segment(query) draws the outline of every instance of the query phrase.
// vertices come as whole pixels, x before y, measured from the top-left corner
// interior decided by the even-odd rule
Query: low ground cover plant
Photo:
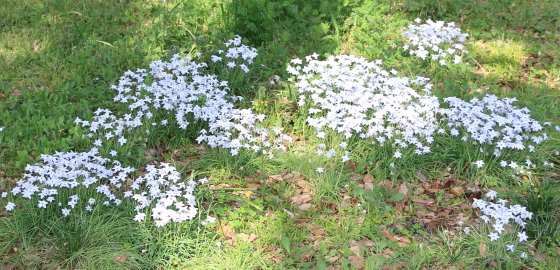
[[[258,1],[217,3],[202,0],[187,4],[175,1],[136,3],[91,3],[81,6],[59,0],[34,7],[30,1],[0,23],[1,27],[15,26],[32,36],[38,34],[27,28],[41,24],[48,31],[63,33],[73,41],[37,41],[30,53],[42,61],[56,57],[53,47],[65,48],[71,67],[93,55],[92,70],[77,83],[56,90],[58,79],[41,77],[41,81],[20,80],[23,91],[4,81],[0,116],[15,115],[1,120],[0,139],[3,161],[0,200],[0,261],[6,269],[40,268],[45,269],[173,269],[177,268],[264,269],[349,268],[362,269],[423,267],[428,268],[554,268],[558,263],[558,202],[543,189],[554,189],[558,177],[559,115],[554,77],[559,69],[541,59],[555,58],[552,52],[531,54],[517,64],[524,77],[516,81],[499,71],[514,60],[489,59],[491,53],[480,48],[489,42],[473,12],[484,7],[464,3],[461,12],[441,1],[432,16],[384,1],[344,1],[333,3],[273,1],[255,10]],[[123,18],[106,27],[113,31],[125,24],[122,34],[97,36],[88,22],[107,20],[96,10],[112,9],[125,10]],[[16,54],[0,60],[16,64],[5,77],[11,79],[29,59]],[[96,73],[95,68],[115,57],[119,72]],[[541,17],[552,16],[539,7],[524,2],[525,12],[542,11]],[[518,22],[506,22],[499,26],[506,34]],[[538,39],[558,39],[542,30],[536,33]],[[492,8],[521,12],[516,5],[496,6]],[[117,54],[124,51],[137,57],[127,62]],[[539,77],[526,71],[547,66]],[[461,14],[460,21],[442,20],[455,13]],[[104,92],[86,98],[92,87]],[[261,34],[256,22],[271,27]],[[297,33],[303,36],[291,40],[288,33]],[[25,138],[24,131],[38,135]],[[369,48],[383,43],[384,48]]]

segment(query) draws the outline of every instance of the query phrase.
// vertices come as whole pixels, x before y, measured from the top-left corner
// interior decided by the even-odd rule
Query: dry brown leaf
[[[464,216],[464,213],[459,213],[457,216],[457,217],[459,220],[464,222],[469,220],[471,218],[467,216]]]
[[[361,217],[357,218],[355,223],[358,224],[363,224],[365,220],[365,216],[359,216]]]
[[[383,256],[386,258],[391,258],[393,256],[395,252],[393,250],[385,249],[383,253]]]
[[[380,182],[379,180],[378,186],[382,186],[387,190],[392,190],[394,183],[393,181],[387,180],[381,180]]]
[[[408,238],[403,238],[399,239],[399,242],[406,244],[410,244],[412,243],[410,239]]]
[[[257,239],[260,236],[253,233],[252,233],[249,235],[248,235],[245,233],[240,233],[236,235],[236,239],[237,238],[245,242],[250,243]]]
[[[365,261],[362,257],[354,256],[349,256],[348,259],[351,265],[357,268],[361,269],[365,267]]]
[[[221,223],[221,228],[225,238],[227,239],[232,238],[235,231],[234,228],[228,226],[227,223]]]
[[[366,183],[373,183],[374,177],[370,174],[366,174],[364,177],[363,182]]]
[[[308,190],[310,189],[310,185],[309,182],[306,181],[302,179],[296,179],[295,184],[300,187],[304,189],[304,190]]]
[[[279,182],[283,181],[283,179],[281,175],[269,175],[267,181],[267,185],[270,186],[277,184]]]
[[[454,187],[449,190],[451,194],[452,194],[456,197],[457,197],[461,196],[464,192],[464,189],[461,187]]]
[[[367,239],[362,239],[360,240],[355,243],[356,245],[362,247],[362,248],[371,247],[375,245],[370,241]]]
[[[547,255],[543,253],[538,253],[540,254],[535,255],[535,259],[539,261],[543,261],[547,259],[548,257]]]
[[[312,209],[313,207],[313,205],[309,203],[306,203],[299,205],[298,208],[299,209],[302,211],[307,211]]]
[[[361,257],[360,251],[360,247],[358,246],[352,246],[351,248],[350,246],[350,251],[351,251],[357,256]]]
[[[285,181],[290,181],[294,178],[294,174],[289,173],[289,174],[284,175],[283,178]]]
[[[350,182],[352,183],[356,183],[357,181],[361,179],[361,175],[359,174],[353,174],[350,178]]]
[[[425,182],[427,181],[427,177],[421,172],[419,171],[415,171],[415,173],[414,174],[423,181]]]
[[[17,97],[22,96],[21,91],[23,90],[21,89],[12,89],[11,96],[15,96]]]
[[[251,182],[257,182],[256,178],[253,176],[245,176],[242,178],[246,181]]]
[[[299,204],[307,203],[313,199],[311,195],[307,194],[303,195],[298,199]]]
[[[237,238],[245,242],[248,242],[249,237],[250,236],[245,233],[240,233],[236,235],[236,239]]]
[[[408,188],[407,188],[405,183],[402,183],[397,189],[397,193],[400,193],[405,195],[404,199],[403,199],[396,203],[397,208],[402,210],[403,211],[408,211],[408,207],[405,205],[408,200],[409,197],[408,192]]]
[[[426,211],[422,211],[418,210],[420,211],[415,211],[413,214],[418,218],[424,218],[422,217],[426,216],[427,212]]]
[[[422,204],[425,204],[429,202],[428,200],[423,199],[415,197],[411,199],[414,203],[415,202]]]
[[[406,195],[406,198],[403,200],[406,200],[408,196],[408,187],[407,189],[406,184],[402,183],[404,184],[401,184],[398,188],[397,192],[402,194]]]
[[[322,227],[320,226],[310,226],[309,228],[308,226],[308,230],[315,235],[322,235],[326,234],[326,233]]]
[[[128,255],[118,255],[114,258],[114,262],[117,263],[122,263],[126,262],[127,258],[130,256]]]
[[[312,250],[308,250],[308,251],[303,252],[301,255],[300,263],[303,263],[311,261],[313,255],[313,251]]]
[[[259,190],[262,186],[261,184],[257,183],[249,183],[245,184],[246,187],[252,190]]]
[[[456,197],[452,194],[444,194],[443,196],[443,200],[446,201],[448,201]]]
[[[394,237],[389,231],[385,230],[384,230],[380,232],[382,233],[382,234],[387,240],[391,240],[395,238]]]
[[[257,238],[260,236],[252,233],[251,233],[248,238],[248,242],[250,243],[257,239]]]
[[[327,256],[326,255],[325,260],[331,263],[333,263],[337,261],[337,259],[338,261],[340,257],[338,256]]]
[[[479,251],[482,257],[486,257],[486,248],[487,250],[486,244],[485,242],[481,242],[479,245]]]
[[[318,245],[322,242],[326,240],[326,239],[320,236],[316,236],[314,237],[314,241],[313,245]]]

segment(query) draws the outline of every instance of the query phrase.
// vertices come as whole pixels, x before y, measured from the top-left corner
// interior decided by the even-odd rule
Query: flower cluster
[[[354,56],[340,55],[330,57],[325,61],[316,60],[316,56],[307,57],[307,65],[301,67],[302,61],[296,58],[290,62],[295,66],[289,66],[287,70],[297,78],[296,86],[300,95],[298,105],[303,106],[310,102],[307,123],[318,131],[318,138],[324,138],[326,129],[334,130],[348,138],[355,136],[362,138],[372,138],[381,145],[391,143],[399,149],[411,146],[415,148],[415,154],[425,154],[430,152],[429,144],[433,141],[432,135],[437,129],[436,115],[439,110],[439,104],[438,99],[430,94],[431,84],[426,84],[427,78],[419,77],[414,80],[396,77],[397,72],[393,70],[387,72],[380,67],[381,61],[370,62]],[[424,85],[420,92],[412,89],[412,84]]]
[[[548,135],[543,132],[543,126],[551,123],[542,124],[531,118],[528,108],[519,108],[514,105],[515,98],[499,98],[494,95],[487,95],[481,99],[475,98],[468,102],[454,96],[443,99],[448,108],[441,108],[438,99],[430,93],[432,85],[428,83],[428,78],[419,77],[413,80],[405,77],[399,79],[395,70],[388,71],[382,70],[380,59],[370,63],[364,59],[346,55],[332,56],[320,62],[315,54],[306,57],[306,64],[300,59],[293,59],[287,69],[295,78],[295,85],[300,94],[298,106],[308,112],[307,124],[317,130],[317,138],[324,139],[329,129],[348,138],[370,139],[374,145],[389,145],[394,149],[393,158],[401,159],[406,148],[418,155],[431,153],[435,134],[450,135],[480,146],[479,150],[483,153],[488,145],[494,156],[499,157],[504,149],[523,150],[534,152],[537,145],[548,139]],[[344,162],[350,159],[346,147],[327,149],[326,144],[319,144],[318,155],[330,158],[340,155]],[[500,161],[501,167],[517,168],[516,162]],[[485,160],[478,160],[472,164],[481,169],[485,164]],[[528,159],[527,168],[536,166]],[[545,166],[554,166],[546,161]]]
[[[164,163],[157,167],[153,165],[146,166],[147,174],[132,180],[129,174],[135,170],[129,167],[124,167],[117,161],[99,156],[99,148],[110,139],[123,146],[131,141],[129,132],[148,123],[152,126],[169,124],[168,118],[158,122],[153,120],[160,111],[174,113],[177,125],[182,129],[187,129],[192,121],[203,121],[208,123],[208,130],[202,129],[197,139],[198,143],[205,142],[211,147],[229,148],[232,155],[236,155],[240,148],[245,148],[271,155],[270,150],[285,149],[283,143],[292,139],[281,132],[279,128],[267,129],[257,126],[266,118],[264,114],[254,114],[250,109],[234,109],[234,102],[239,101],[242,97],[230,95],[228,81],[221,81],[218,75],[206,73],[207,63],[197,63],[190,58],[174,55],[170,62],[152,61],[149,70],[139,69],[135,72],[127,71],[112,88],[118,92],[113,101],[128,104],[129,111],[118,117],[109,110],[100,108],[94,112],[92,122],[76,118],[75,123],[89,129],[88,137],[94,139],[94,147],[89,152],[75,153],[57,153],[53,155],[42,155],[42,164],[28,165],[24,176],[10,192],[30,200],[34,196],[39,196],[38,207],[44,208],[57,200],[56,196],[63,187],[69,190],[78,187],[83,187],[88,190],[94,188],[96,192],[105,196],[104,205],[120,205],[123,198],[130,198],[137,203],[135,220],[140,221],[145,219],[146,213],[140,211],[150,206],[152,217],[158,226],[163,226],[170,222],[181,222],[193,219],[197,214],[196,199],[193,193],[197,183],[192,180],[185,183],[181,181],[180,173],[173,167]],[[227,52],[219,51],[225,57],[236,61],[228,63],[229,68],[241,68],[244,72],[248,72],[248,66],[257,55],[256,49],[241,44],[241,38],[237,36],[224,44],[229,48]],[[79,195],[73,195],[69,198],[68,207],[61,209],[63,215],[67,216],[80,200]],[[85,210],[91,211],[97,200],[89,197]],[[15,203],[9,202],[5,207],[9,212],[16,207]],[[217,62],[223,59],[215,54],[211,60]],[[118,151],[110,150],[110,156],[116,156]],[[7,197],[7,192],[3,192],[1,197]],[[205,183],[207,179],[201,179],[199,183]]]
[[[58,198],[59,190],[64,188],[70,190],[79,187],[90,189],[94,188],[96,192],[102,195],[107,199],[101,203],[107,206],[111,204],[118,206],[122,203],[119,194],[115,194],[114,191],[122,187],[131,172],[136,170],[130,167],[122,167],[120,162],[98,156],[97,148],[93,148],[91,151],[78,153],[71,152],[67,153],[62,153],[58,152],[53,155],[41,155],[42,162],[34,165],[27,165],[22,178],[17,182],[17,186],[12,188],[11,192],[14,196],[18,195],[24,198],[31,199],[34,197],[39,197],[38,208],[46,208],[50,204],[57,204],[62,207],[62,202],[57,203],[57,199],[61,201],[67,198]],[[69,208],[62,209],[63,216],[67,216],[74,207],[79,203],[80,197],[76,194],[71,196],[67,205]],[[89,198],[85,210],[91,211],[93,206],[97,201],[93,198]],[[14,203],[8,203],[7,210],[12,210],[15,205]]]
[[[129,197],[136,201],[138,205],[135,208],[137,214],[133,220],[140,221],[144,220],[146,214],[140,211],[149,206],[152,206],[155,200],[155,206],[151,209],[152,217],[158,227],[164,226],[171,221],[178,223],[193,219],[197,214],[197,204],[196,199],[193,193],[197,184],[195,181],[180,182],[181,178],[180,173],[173,167],[166,163],[161,163],[159,168],[153,165],[148,165],[146,169],[148,173],[135,179],[131,186],[132,190],[124,192],[125,199]]]
[[[443,100],[449,105],[449,109],[442,109],[441,113],[449,128],[451,136],[460,136],[462,141],[466,141],[472,139],[480,144],[486,144],[495,146],[494,151],[495,156],[500,156],[503,149],[525,150],[527,148],[530,152],[534,152],[535,148],[534,144],[539,144],[548,138],[546,133],[534,134],[543,129],[542,125],[537,121],[531,118],[527,108],[517,108],[511,104],[517,100],[514,98],[506,98],[500,99],[494,95],[486,95],[483,99],[474,98],[467,102],[455,97],[448,97]],[[526,135],[530,133],[534,135]]]
[[[453,56],[453,63],[456,64],[460,63],[462,59],[461,56],[462,53],[469,53],[465,48],[464,43],[469,35],[468,33],[461,33],[460,29],[455,27],[453,22],[447,23],[447,27],[443,21],[435,22],[429,19],[423,25],[418,17],[414,22],[419,25],[410,24],[402,34],[410,43],[403,46],[404,51],[409,50],[410,54],[415,55],[424,60],[430,55],[432,60],[439,61],[440,65],[446,65],[446,58]]]
[[[219,50],[217,51],[218,55],[212,55],[211,58],[213,63],[220,62],[227,58],[227,66],[231,69],[235,67],[239,67],[243,72],[247,73],[250,71],[247,64],[252,64],[254,59],[258,54],[256,49],[242,44],[242,38],[237,34],[233,39],[226,42],[225,44],[228,49],[227,51]],[[243,59],[244,63],[239,63],[236,59]]]
[[[263,121],[266,116],[262,114],[254,114],[250,109],[234,109],[234,102],[242,100],[242,96],[231,96],[228,81],[221,81],[218,75],[205,73],[206,63],[198,63],[191,58],[174,55],[169,63],[161,60],[151,62],[149,70],[139,69],[135,72],[130,71],[126,72],[117,85],[111,87],[118,92],[113,101],[127,103],[130,111],[121,118],[117,118],[108,110],[99,109],[91,122],[76,119],[76,123],[85,126],[89,126],[91,132],[104,132],[100,139],[109,139],[113,137],[120,136],[118,143],[124,144],[127,140],[122,135],[123,131],[132,129],[143,125],[144,120],[151,121],[156,111],[160,109],[174,113],[176,122],[179,128],[186,130],[192,121],[203,121],[208,123],[208,130],[204,129],[200,130],[200,135],[197,139],[198,143],[205,142],[212,147],[220,147],[230,149],[232,154],[236,155],[241,147],[270,154],[270,150],[285,149],[283,143],[292,139],[283,134],[277,129],[271,131],[264,128],[258,127],[258,123]],[[241,44],[241,37],[237,37],[225,43],[229,48],[227,52],[218,51],[227,58],[236,59],[242,59],[246,64],[233,63],[230,68],[241,67],[244,71],[257,55],[256,50]],[[167,119],[160,122],[151,122],[152,125],[168,125]],[[223,61],[221,57],[214,55],[213,62]],[[102,140],[97,143],[102,144]]]
[[[98,156],[97,148],[93,148],[91,151],[78,153],[59,153],[41,156],[42,164],[28,165],[22,179],[17,182],[17,186],[11,190],[12,195],[30,199],[38,197],[38,208],[46,208],[50,204],[66,198],[59,198],[60,189],[70,190],[80,187],[91,189],[107,198],[101,204],[108,206],[112,204],[118,206],[122,203],[122,199],[129,197],[138,204],[135,208],[137,214],[134,220],[143,221],[147,214],[139,212],[150,205],[153,218],[157,226],[163,226],[170,221],[181,222],[193,219],[197,213],[196,202],[193,192],[197,184],[192,179],[186,183],[180,182],[181,178],[180,173],[173,167],[165,163],[160,164],[161,169],[153,165],[148,165],[146,174],[135,179],[130,186],[127,182],[132,180],[129,174],[136,170],[130,167],[122,167],[120,162]],[[67,217],[81,199],[75,194],[70,196],[66,206],[59,202],[57,206],[66,207],[61,209],[63,215]],[[97,200],[93,198],[89,198],[85,207],[85,211],[91,211]],[[6,210],[11,211],[16,206],[12,201],[6,205]],[[205,179],[199,181],[204,184]]]
[[[490,201],[475,198],[473,204],[473,209],[479,209],[484,215],[478,217],[487,224],[490,223],[494,231],[488,234],[491,241],[495,241],[499,239],[501,234],[505,232],[509,224],[512,219],[516,224],[524,229],[526,224],[525,220],[532,218],[533,213],[527,211],[526,208],[519,205],[511,205],[508,207],[505,206],[508,201],[497,198],[497,192],[490,190],[485,194],[485,198],[489,199]],[[528,240],[528,237],[525,231],[521,231],[516,234],[520,243]],[[508,245],[508,250],[513,251],[513,245]],[[496,199],[497,199],[496,203],[491,202]]]

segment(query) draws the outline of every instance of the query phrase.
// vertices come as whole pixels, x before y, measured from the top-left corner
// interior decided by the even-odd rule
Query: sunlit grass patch
[[[489,75],[496,77],[498,77],[503,80],[510,80],[516,78],[518,75],[519,66],[523,58],[526,54],[524,51],[524,46],[520,43],[510,40],[478,40],[473,47],[473,51],[476,55],[477,65],[475,73],[479,73],[485,78]]]

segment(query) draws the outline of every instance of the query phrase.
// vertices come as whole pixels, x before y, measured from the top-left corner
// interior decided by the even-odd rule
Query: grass
[[[105,156],[111,149],[119,149],[118,160],[143,174],[145,165],[163,161],[175,165],[184,178],[206,176],[211,181],[196,188],[199,214],[193,221],[157,227],[150,221],[134,222],[134,206],[125,203],[120,207],[96,206],[92,212],[74,210],[67,218],[59,214],[62,207],[37,208],[38,201],[9,196],[0,200],[0,262],[5,269],[339,269],[376,269],[391,267],[407,269],[478,268],[521,269],[553,269],[560,265],[557,190],[560,136],[552,127],[560,125],[560,67],[558,63],[560,36],[560,4],[553,0],[485,1],[395,1],[375,0],[321,1],[228,1],[206,0],[184,1],[113,1],[29,0],[0,2],[0,128],[0,192],[12,190],[28,165],[38,162],[41,154],[88,150],[94,141],[85,137],[87,130],[74,124],[75,117],[90,120],[99,107],[123,114],[127,107],[112,100],[116,92],[110,89],[126,71],[147,68],[152,60],[168,60],[175,53],[196,57],[198,52],[209,65],[208,70],[220,74],[224,67],[212,64],[210,53],[223,47],[222,43],[239,33],[246,44],[257,48],[259,54],[251,73],[222,74],[235,83],[233,91],[246,99],[237,106],[267,114],[264,127],[279,127],[293,139],[286,152],[276,153],[272,159],[246,150],[233,157],[228,150],[199,146],[194,139],[205,123],[186,132],[172,125],[149,128],[149,133],[137,132],[134,143],[121,148],[115,139],[100,149]],[[440,100],[453,95],[467,101],[488,94],[517,98],[516,106],[529,108],[534,119],[553,124],[545,129],[549,138],[533,152],[504,151],[499,159],[480,152],[479,147],[448,136],[435,136],[433,152],[425,157],[403,152],[403,159],[393,159],[394,149],[370,144],[354,136],[348,142],[352,160],[346,162],[316,156],[317,144],[325,141],[329,150],[345,140],[339,134],[327,134],[328,141],[319,140],[314,129],[306,124],[308,111],[297,106],[299,94],[286,69],[291,59],[302,58],[315,52],[323,59],[331,55],[351,54],[373,60],[382,58],[384,70],[396,69],[400,76],[422,76],[430,78],[434,93]],[[401,49],[405,43],[400,30],[416,18],[453,21],[470,35],[471,51],[463,64],[442,66],[413,57]],[[535,216],[527,223],[528,243],[517,243],[513,233],[495,242],[486,237],[491,228],[476,221],[479,214],[470,207],[474,198],[481,198],[484,188],[496,189],[505,198],[528,208]],[[527,172],[499,166],[502,159],[524,165],[527,158],[539,166],[545,161],[555,163],[554,168],[540,166]],[[82,190],[79,197],[103,198],[90,191]],[[8,200],[18,205],[14,211],[4,211]],[[216,223],[201,225],[207,216],[217,217]],[[515,252],[505,250],[506,243],[516,243]],[[483,171],[472,163],[484,159]],[[155,118],[160,121],[174,115],[158,114]],[[472,228],[469,234],[464,233],[465,226]]]

